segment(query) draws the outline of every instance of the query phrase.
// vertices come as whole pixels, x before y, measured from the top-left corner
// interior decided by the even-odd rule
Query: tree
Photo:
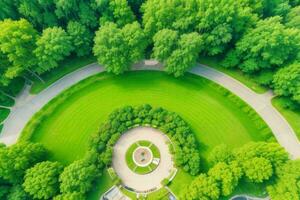
[[[103,25],[108,22],[114,22],[118,27],[122,27],[127,24],[132,23],[135,19],[135,17],[129,5],[128,4],[127,0],[112,0],[108,1],[107,9],[105,9],[105,10],[102,17],[100,19],[100,24]]]
[[[98,171],[95,165],[85,162],[85,160],[80,160],[74,162],[65,168],[61,175],[60,176],[60,191],[64,193],[70,193],[77,192],[83,194],[87,192],[92,187],[92,183],[98,175]]]
[[[122,73],[130,68],[130,62],[128,50],[129,49],[128,45],[125,41],[121,30],[117,26],[116,24],[111,23],[107,23],[98,30],[94,39],[95,43],[93,49],[94,55],[96,56],[99,63],[104,65],[105,69],[110,72],[117,74],[121,74]]]
[[[121,31],[122,31],[123,37],[125,41],[128,45],[129,50],[128,48],[131,63],[137,62],[138,61],[144,57],[145,51],[146,48],[148,43],[147,42],[146,36],[143,31],[139,23],[137,22],[133,22],[132,24],[128,24],[123,27]]]
[[[277,71],[275,75],[273,80],[275,93],[281,96],[285,96],[290,97],[295,101],[299,103],[300,103],[300,63],[294,63],[292,64],[287,66]]]
[[[29,196],[24,190],[22,186],[23,185],[17,185],[13,186],[10,190],[10,192],[7,196],[7,200],[31,200],[31,198]]]
[[[243,164],[243,168],[245,175],[250,181],[258,183],[261,183],[266,180],[269,180],[273,174],[273,170],[271,162],[265,158],[261,157],[255,157],[251,159],[244,162]]]
[[[48,28],[44,30],[43,31],[42,35],[37,41],[37,47],[34,51],[35,54],[37,58],[38,65],[35,70],[38,74],[41,74],[54,68],[58,66],[58,61],[62,60],[65,56],[68,56],[73,48],[70,40],[70,36],[68,36],[66,32],[61,28],[57,27],[52,27],[54,28]]]
[[[11,80],[22,75],[26,71],[31,69],[35,64],[36,60],[33,51],[36,46],[35,43],[38,37],[38,33],[29,22],[24,19],[21,19],[17,21],[14,21],[10,19],[5,19],[4,21],[0,21],[0,30],[1,28],[0,37],[0,55],[5,61],[3,72],[3,78],[7,80],[6,85]]]
[[[92,34],[87,27],[83,25],[78,22],[73,21],[69,21],[67,28],[67,32],[70,37],[70,40],[74,48],[77,55],[78,56],[82,56],[89,55],[91,51],[92,47]]]
[[[141,9],[143,13],[143,21],[145,32],[151,39],[159,30],[165,29],[172,29],[177,30],[182,33],[189,32],[193,32],[197,23],[197,14],[199,9],[200,3],[195,0],[174,0],[168,1],[152,0],[148,0],[142,5]]]
[[[299,6],[292,8],[288,14],[287,15],[285,19],[285,25],[290,28],[296,28],[300,29],[300,6]]]
[[[217,163],[214,167],[209,170],[208,175],[214,179],[220,186],[220,189],[223,196],[227,196],[231,194],[234,190],[243,174],[242,168],[238,166],[240,165],[235,161],[233,161],[228,164],[227,164],[223,162]]]
[[[93,50],[95,56],[96,56],[99,63],[104,65],[105,69],[109,72],[120,74],[127,70],[129,70],[132,64],[142,58],[147,44],[145,41],[145,36],[139,24],[136,21],[135,23],[129,24],[123,27],[122,29],[118,28],[116,24],[112,23],[107,23],[98,30],[94,39],[95,43]]]
[[[63,167],[60,163],[56,162],[45,161],[35,165],[35,166],[27,170],[25,175],[24,180],[23,186],[25,191],[29,194],[35,199],[49,199],[57,194],[59,190],[59,176],[63,169]]]
[[[15,1],[9,0],[1,0],[0,3],[0,20],[3,20],[7,18],[16,19],[19,15],[17,9],[15,5]]]
[[[20,183],[22,180],[26,170],[27,169],[31,167],[35,164],[41,161],[45,158],[46,152],[43,146],[37,143],[19,142],[11,146],[3,148],[0,148],[0,178],[1,178],[11,183]]]
[[[233,40],[235,41],[241,37],[246,30],[252,27],[256,24],[257,19],[256,15],[253,15],[252,10],[248,7],[242,4],[242,1],[230,0],[201,0],[199,4],[200,4],[200,8],[198,12],[199,23],[197,23],[197,28],[201,35],[203,35],[204,45],[205,49],[204,50],[207,54],[212,55],[216,55],[224,52],[230,42]]]
[[[234,160],[234,158],[233,154],[227,145],[223,144],[222,144],[213,148],[209,155],[209,161],[214,165],[220,162],[229,163],[229,162]]]
[[[135,15],[136,16],[140,18],[141,17],[141,13],[140,11],[141,5],[147,0],[128,0],[128,4],[131,8],[131,9]]]
[[[220,195],[220,192],[217,184],[214,180],[214,179],[204,174],[200,174],[197,178],[193,180],[187,188],[183,191],[180,199],[199,199],[203,200],[218,199]]]
[[[86,199],[84,195],[78,192],[74,192],[72,193],[68,193],[59,195],[53,198],[55,199],[52,200],[84,200]]]
[[[177,45],[177,41],[179,37],[178,34],[178,32],[173,30],[167,29],[163,29],[159,31],[154,35],[153,40],[154,44],[152,56],[156,59],[161,62],[165,61],[172,53],[176,47]]]
[[[285,149],[277,143],[257,142],[252,142],[243,146],[234,152],[235,159],[239,161],[240,165],[241,164],[255,157],[261,157],[265,158],[270,161],[274,169],[279,169],[289,160],[289,156]]]
[[[263,69],[274,68],[283,65],[286,61],[291,61],[296,58],[298,52],[300,47],[298,42],[300,37],[299,30],[285,28],[281,23],[281,17],[276,16],[258,22],[256,27],[245,34],[243,38],[236,44],[236,52],[240,59],[241,63],[239,66],[243,71],[249,73],[258,71]]]
[[[278,174],[279,178],[277,179],[276,183],[268,187],[267,188],[268,193],[273,200],[283,200],[281,199],[290,200],[299,200],[300,198],[300,160],[298,159],[299,160],[291,161],[287,162],[279,172]]]
[[[178,43],[178,47],[171,55],[166,61],[165,67],[167,72],[167,73],[172,74],[176,77],[182,76],[187,70],[195,65],[199,53],[203,47],[202,44],[203,41],[201,36],[197,33],[193,32],[195,33],[183,34],[180,38],[180,39]]]
[[[53,1],[54,0],[42,1],[21,0],[18,3],[18,10],[20,14],[21,14],[37,27],[42,28],[48,27],[50,26],[54,26],[58,24],[58,20],[56,15],[54,13],[55,5]]]

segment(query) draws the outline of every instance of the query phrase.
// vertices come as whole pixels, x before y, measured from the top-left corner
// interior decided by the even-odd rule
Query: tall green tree
[[[0,21],[0,56],[4,60],[0,62],[1,66],[2,75],[5,80],[11,80],[20,76],[25,72],[32,69],[36,62],[36,58],[33,52],[36,46],[35,44],[38,37],[38,33],[28,21],[24,19],[21,19],[17,21],[14,21],[10,19],[5,19],[7,20]]]
[[[295,101],[299,103],[300,103],[300,63],[294,63],[292,64],[287,66],[277,71],[275,75],[273,80],[275,93],[281,96],[285,96],[290,97]]]
[[[202,200],[218,199],[220,195],[220,190],[219,190],[217,182],[211,177],[208,176],[204,174],[202,174],[197,177],[197,178],[193,180],[190,184],[182,193],[180,199],[204,199]]]
[[[200,6],[199,1],[195,0],[172,0],[168,1],[154,0],[148,0],[143,4],[141,8],[143,13],[143,19],[142,17],[144,28],[147,35],[151,38],[159,31],[163,29],[172,29],[177,30],[182,33],[186,32],[190,32],[194,31],[197,23],[197,14]]]
[[[242,177],[243,173],[242,169],[236,161],[232,161],[231,163],[227,164],[223,162],[217,163],[214,167],[209,170],[208,175],[214,179],[220,186],[221,193],[223,196],[227,196],[231,194],[234,190],[238,184],[241,177]]]
[[[267,159],[262,157],[255,157],[251,159],[244,162],[243,165],[243,170],[245,174],[246,177],[251,181],[257,183],[261,183],[266,180],[269,180],[273,174],[273,170],[271,162]]]
[[[138,22],[133,22],[133,23],[125,25],[122,29],[121,32],[122,30],[123,37],[128,46],[129,50],[128,48],[130,59],[130,61],[133,63],[138,61],[144,57],[145,51],[146,48],[148,43],[147,40],[146,35],[145,35],[143,30]]]
[[[197,29],[203,36],[205,44],[205,52],[210,55],[216,55],[222,53],[227,48],[229,43],[233,40],[237,40],[247,29],[255,25],[257,18],[256,16],[252,14],[252,10],[248,7],[243,6],[240,1],[232,0],[200,0],[200,8],[197,16],[199,21],[197,24]]]
[[[58,65],[58,61],[62,60],[64,57],[70,55],[70,54],[73,49],[73,47],[71,43],[71,39],[65,31],[65,30],[59,27],[54,27],[52,28],[48,28],[43,31],[42,36],[38,39],[36,43],[37,47],[34,51],[34,53],[37,58],[37,66],[34,70],[39,74],[41,74],[52,69],[57,67]]]
[[[21,183],[26,170],[31,167],[35,164],[41,161],[45,158],[46,152],[46,151],[43,146],[37,143],[20,142],[8,147],[0,148],[0,178],[1,178],[11,183]]]
[[[245,72],[250,73],[256,72],[260,70],[265,69],[277,67],[283,65],[285,62],[294,60],[296,58],[300,48],[299,43],[300,32],[296,29],[288,29],[281,23],[282,17],[275,16],[258,22],[256,27],[245,34],[243,38],[236,44],[236,52],[235,52],[240,59],[240,63],[239,67]]]
[[[112,22],[116,24],[117,24],[118,27],[122,27],[127,24],[131,23],[135,20],[135,16],[130,7],[128,4],[127,0],[110,0],[108,1],[107,2],[108,5],[107,5],[101,18],[100,19],[100,24],[103,25],[108,22]]]
[[[154,44],[152,56],[156,59],[161,62],[165,61],[172,53],[176,48],[179,37],[178,32],[173,30],[167,29],[163,29],[159,31],[154,35],[153,40]]]
[[[299,159],[294,161],[290,161],[279,171],[278,175],[279,177],[275,183],[267,188],[268,193],[270,196],[272,200],[283,200],[281,199],[288,200],[299,200],[300,198],[300,161]]]
[[[203,40],[201,36],[197,33],[193,32],[195,33],[183,34],[180,38],[180,39],[178,43],[178,48],[174,51],[172,53],[165,63],[165,67],[166,71],[170,74],[172,74],[176,77],[182,76],[187,70],[195,65],[198,55],[203,47]]]
[[[123,27],[122,29],[118,28],[116,24],[112,23],[107,23],[98,30],[94,39],[95,44],[93,48],[94,55],[96,56],[99,63],[104,65],[105,69],[109,72],[120,74],[127,70],[129,70],[132,64],[142,58],[147,44],[146,42],[145,36],[139,24],[136,21],[135,23],[129,24]]]
[[[54,14],[55,6],[53,0],[41,1],[23,0],[19,0],[18,5],[18,9],[19,13],[27,19],[33,24],[37,27],[42,28],[48,27],[50,26],[54,26],[58,24],[58,20],[56,15]]]
[[[285,20],[285,25],[288,27],[292,28],[296,28],[300,29],[300,6],[298,6],[293,8],[292,8],[288,14],[286,15]]]
[[[56,162],[45,161],[35,165],[35,166],[27,170],[25,175],[24,180],[23,186],[25,191],[29,194],[35,199],[49,199],[56,195],[59,191],[59,176],[63,169],[63,167],[60,163]]]
[[[91,186],[92,188],[92,183],[95,179],[96,176],[97,178],[98,172],[97,167],[93,164],[88,163],[84,160],[80,160],[74,162],[65,168],[61,175],[60,176],[60,191],[65,194],[70,193],[77,192],[83,194],[90,190]]]
[[[7,19],[5,18],[17,19],[19,15],[18,11],[17,10],[17,6],[16,8],[17,1],[13,0],[1,0],[0,3],[0,20]]]
[[[69,21],[67,28],[67,32],[70,37],[70,40],[72,44],[74,47],[74,51],[76,52],[77,56],[84,56],[90,54],[90,53],[92,49],[92,34],[88,28],[78,22],[73,21]]]
[[[86,200],[86,197],[82,194],[78,192],[74,192],[72,193],[68,193],[59,195],[53,198],[53,200]]]

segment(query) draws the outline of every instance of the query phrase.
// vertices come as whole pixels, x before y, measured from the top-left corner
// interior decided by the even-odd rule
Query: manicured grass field
[[[44,83],[39,80],[35,79],[35,80],[31,88],[30,93],[35,94],[36,94],[43,90],[59,79],[68,74],[80,68],[92,63],[96,61],[96,57],[95,59],[94,56],[80,57],[70,56],[70,57],[62,61],[59,65],[59,67],[54,69],[49,72],[45,73],[42,76],[43,81],[44,79]]]
[[[272,138],[268,130],[261,128],[261,122],[257,123],[257,115],[234,97],[212,82],[194,75],[188,74],[182,78],[176,79],[162,72],[146,71],[141,71],[137,72],[129,72],[124,75],[119,76],[115,76],[103,73],[90,78],[80,83],[66,92],[71,95],[60,103],[59,97],[51,102],[41,113],[45,112],[47,115],[40,123],[37,115],[24,131],[24,135],[31,135],[32,127],[35,127],[32,137],[29,137],[31,141],[40,142],[51,152],[51,159],[61,161],[64,165],[82,157],[87,149],[89,137],[96,132],[100,125],[114,109],[127,105],[136,105],[148,103],[156,107],[161,106],[171,111],[175,111],[185,120],[189,123],[196,136],[203,159],[203,168],[206,168],[205,158],[211,149],[218,144],[224,143],[233,148],[238,147],[250,141],[258,141]],[[176,187],[176,181],[174,180],[173,188],[183,187],[182,180],[178,179]],[[56,104],[58,101],[59,105],[53,110],[46,110],[51,108],[51,104]],[[39,122],[36,128],[33,124]],[[73,89],[74,93],[70,94]]]
[[[289,123],[292,127],[297,135],[297,136],[300,141],[300,109],[292,110],[284,107],[284,99],[278,98],[274,98],[273,100],[272,98],[272,103],[277,109],[285,118]]]

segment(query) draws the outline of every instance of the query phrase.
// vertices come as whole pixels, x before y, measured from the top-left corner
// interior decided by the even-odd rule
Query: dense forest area
[[[36,77],[58,67],[58,62],[70,55],[84,56],[93,53],[101,64],[110,72],[118,74],[130,69],[131,65],[143,58],[152,57],[164,63],[167,72],[176,76],[180,76],[195,64],[199,55],[218,56],[222,58],[222,66],[229,68],[238,68],[246,74],[254,75],[259,83],[274,88],[275,94],[289,98],[288,104],[300,103],[300,86],[299,48],[300,9],[298,0],[228,0],[174,0],[170,1],[148,0],[127,0],[56,0],[42,1],[20,0],[2,0],[0,4],[0,58],[1,91],[5,94],[17,94],[20,79],[29,81],[31,77]]]
[[[251,75],[262,85],[272,88],[277,95],[285,97],[287,106],[296,107],[300,105],[300,0],[146,0],[0,0],[0,102],[7,97],[11,98],[18,93],[25,81],[29,82],[34,78],[42,80],[40,76],[60,66],[59,62],[71,55],[79,57],[93,54],[109,73],[120,74],[130,69],[133,64],[144,58],[153,58],[163,63],[166,72],[177,77],[181,76],[199,61],[199,56],[217,56],[221,58],[221,65],[225,68],[234,68]],[[98,167],[91,163],[98,159],[111,160],[110,152],[99,157],[93,152],[88,152],[86,157],[64,168],[60,163],[45,160],[47,152],[40,144],[18,143],[9,147],[0,144],[0,199],[18,200],[31,199],[82,200],[91,188],[96,175],[100,173]],[[299,161],[290,161],[286,152],[277,144],[253,143],[232,152],[227,151],[225,147],[218,147],[213,154],[221,156],[212,158],[213,167],[207,172],[199,175],[198,164],[186,160],[181,166],[194,167],[198,176],[183,193],[182,199],[217,199],[221,196],[229,196],[243,176],[255,183],[274,181],[268,189],[268,194],[275,200],[299,200],[300,186]]]

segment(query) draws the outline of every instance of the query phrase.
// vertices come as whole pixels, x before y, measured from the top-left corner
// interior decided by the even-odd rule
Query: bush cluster
[[[216,200],[223,196],[227,196],[231,195],[242,179],[254,183],[262,183],[270,180],[273,178],[279,179],[278,183],[268,189],[271,195],[275,199],[279,199],[294,200],[294,195],[299,195],[300,189],[293,190],[292,194],[285,194],[284,191],[276,192],[282,188],[286,191],[291,187],[294,187],[293,183],[299,181],[299,173],[295,171],[300,169],[299,161],[290,161],[287,152],[277,143],[255,142],[257,143],[252,142],[232,151],[225,145],[217,146],[210,154],[210,160],[213,165],[207,173],[200,174],[182,193],[181,199],[205,199]],[[289,185],[284,186],[283,181],[283,177],[287,178],[290,173]],[[294,167],[292,169],[288,169],[289,165]],[[283,195],[287,198],[279,198]]]
[[[122,134],[128,130],[136,126],[149,126],[160,129],[163,132],[168,135],[168,136],[172,142],[170,149],[174,156],[175,164],[179,167],[181,167],[192,175],[197,175],[200,170],[200,156],[196,140],[188,124],[177,114],[173,112],[170,112],[162,108],[152,108],[149,104],[138,106],[128,106],[118,109],[112,113],[110,115],[108,119],[101,127],[97,135],[93,136],[91,142],[91,150],[96,150],[99,155],[98,166],[104,167],[109,166],[111,162],[114,145]]]

